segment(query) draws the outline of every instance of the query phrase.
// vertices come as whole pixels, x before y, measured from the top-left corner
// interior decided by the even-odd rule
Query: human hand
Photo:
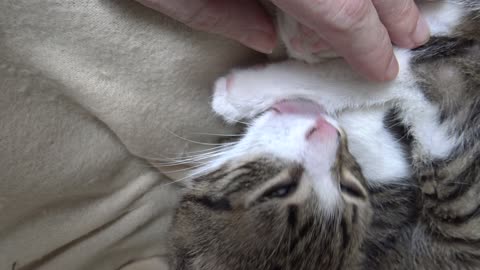
[[[272,20],[257,0],[136,0],[146,6],[152,8],[165,14],[195,29],[205,31],[222,35],[235,40],[255,50],[265,53],[271,53],[275,46],[276,40],[276,34]]]
[[[428,40],[429,34],[428,26],[420,16],[418,9],[413,0],[271,0],[271,2],[283,11],[314,31],[325,44],[341,56],[345,58],[347,62],[361,74],[370,79],[378,81],[385,81],[394,79],[398,72],[398,64],[393,53],[392,42],[400,47],[413,48],[423,44]],[[238,41],[247,46],[264,53],[271,52],[275,46],[276,35],[272,21],[256,0],[136,0],[141,3],[159,11],[188,25],[193,28],[223,35]]]

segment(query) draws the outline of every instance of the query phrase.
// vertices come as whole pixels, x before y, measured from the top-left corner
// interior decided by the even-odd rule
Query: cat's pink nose
[[[315,115],[319,115],[325,113],[325,110],[319,105],[315,103],[309,101],[301,100],[290,100],[286,101],[282,101],[277,103],[272,106],[272,109],[278,113],[283,114],[294,114]]]
[[[319,116],[315,121],[315,125],[310,129],[307,131],[306,136],[305,134],[307,140],[315,139],[316,138],[322,140],[320,141],[338,136],[336,128],[330,123],[322,116]]]

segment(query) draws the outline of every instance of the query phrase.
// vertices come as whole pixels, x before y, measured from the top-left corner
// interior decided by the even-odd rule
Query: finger
[[[313,53],[318,53],[324,51],[331,50],[331,46],[325,41],[323,39],[319,38],[317,41],[312,44],[311,49]]]
[[[299,39],[303,39],[308,40],[309,44],[309,48],[312,53],[316,53],[330,49],[330,47],[326,41],[325,41],[320,37],[318,35],[314,30],[304,25],[300,25],[299,28],[299,32],[297,36]]]
[[[274,27],[271,19],[266,12],[256,0],[197,0],[193,1],[189,0],[136,0],[144,5],[159,11],[195,29],[223,35],[230,38],[238,41],[247,46],[264,53],[270,53],[275,46],[276,40]]]
[[[413,0],[372,0],[381,20],[388,30],[391,40],[397,45],[402,47],[411,48],[417,47],[424,44],[428,41],[430,33],[429,28],[425,20],[421,16],[417,7]]]
[[[382,81],[390,80],[396,77],[398,70],[398,64],[396,58],[394,57],[392,45],[386,29],[381,22],[371,0],[271,0],[281,9],[295,18],[300,22],[315,30],[339,55],[344,57],[348,63],[349,62],[353,68],[366,77],[373,80]]]

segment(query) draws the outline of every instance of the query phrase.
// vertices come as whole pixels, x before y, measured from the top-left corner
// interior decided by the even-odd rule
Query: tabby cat
[[[235,70],[215,83],[213,109],[228,121],[245,120],[250,121],[244,136],[206,166],[196,172],[177,211],[172,228],[172,264],[175,269],[195,270],[286,269],[480,269],[480,92],[480,2],[471,0],[417,2],[431,27],[432,39],[424,46],[414,50],[395,49],[400,65],[400,75],[391,83],[372,83],[359,78],[342,60],[332,59],[313,64],[293,60],[242,70]],[[281,14],[280,29],[295,29],[296,22]],[[296,31],[280,31],[289,51],[289,35]],[[317,55],[309,54],[301,59],[315,62]]]

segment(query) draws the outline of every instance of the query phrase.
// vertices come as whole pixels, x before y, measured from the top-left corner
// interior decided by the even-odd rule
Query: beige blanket
[[[0,4],[0,269],[52,269],[64,270],[87,269],[164,269],[164,257],[167,252],[166,233],[177,198],[176,187],[144,160],[181,156],[205,146],[191,141],[214,142],[219,138],[204,133],[231,133],[209,110],[210,89],[213,79],[233,66],[244,64],[258,58],[254,53],[234,43],[212,35],[194,32],[130,0],[2,0]]]

